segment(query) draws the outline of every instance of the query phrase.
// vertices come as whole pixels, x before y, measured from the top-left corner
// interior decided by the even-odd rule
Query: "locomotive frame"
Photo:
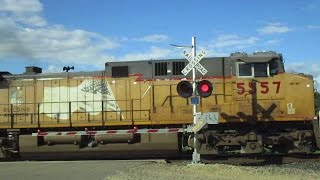
[[[214,87],[212,95],[207,98],[200,98],[199,111],[204,112],[219,112],[219,124],[213,125],[209,124],[197,133],[198,144],[193,145],[193,133],[184,131],[186,126],[192,124],[192,109],[190,100],[179,97],[175,86],[182,80],[192,79],[182,75],[181,71],[188,61],[182,59],[111,62],[105,63],[105,71],[85,72],[41,73],[41,68],[35,67],[27,67],[26,72],[22,74],[13,75],[7,72],[0,72],[0,134],[3,156],[19,155],[25,151],[42,152],[41,148],[47,150],[62,146],[67,144],[72,146],[73,151],[80,151],[86,148],[93,149],[101,147],[107,144],[134,143],[145,147],[149,143],[163,143],[164,139],[171,138],[170,143],[175,145],[174,150],[179,152],[188,149],[196,148],[200,154],[227,154],[242,153],[246,154],[291,153],[310,153],[318,149],[320,145],[319,134],[319,122],[315,116],[314,110],[313,83],[312,77],[304,74],[290,74],[285,72],[282,55],[275,52],[257,52],[252,54],[240,53],[233,53],[228,57],[206,58],[202,59],[202,65],[208,69],[206,76],[196,75],[198,80],[203,79],[211,81]],[[122,130],[127,129],[126,133],[109,135],[107,130]],[[156,134],[149,134],[156,131],[162,133]]]

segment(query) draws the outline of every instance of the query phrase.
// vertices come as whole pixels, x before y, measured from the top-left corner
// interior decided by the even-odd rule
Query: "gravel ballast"
[[[224,164],[218,164],[220,163],[212,164],[190,165],[185,163],[177,164],[154,163],[150,163],[135,167],[124,171],[124,170],[119,171],[115,175],[104,178],[106,179],[118,180],[129,179],[176,179],[195,179],[199,180],[218,179],[224,180],[235,179],[241,179],[245,180],[250,179],[279,179],[283,180],[286,179],[290,180],[301,179],[318,179],[320,176],[320,162],[301,162],[299,163],[293,163],[278,165],[252,166],[247,166]]]

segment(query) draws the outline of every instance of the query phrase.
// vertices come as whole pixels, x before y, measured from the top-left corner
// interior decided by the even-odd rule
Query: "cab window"
[[[252,76],[252,68],[251,64],[239,63],[238,66],[238,75],[241,76],[250,76],[248,77]]]
[[[268,77],[269,75],[269,64],[267,63],[253,63],[237,62],[237,76],[241,78],[241,77],[244,78],[263,77]]]
[[[268,64],[266,63],[256,63],[258,64],[253,64],[254,66],[254,76],[257,77],[268,77]]]
[[[275,60],[271,60],[273,61],[270,61],[269,65],[270,73],[271,77],[273,75],[277,75],[279,72],[279,68],[277,62]]]

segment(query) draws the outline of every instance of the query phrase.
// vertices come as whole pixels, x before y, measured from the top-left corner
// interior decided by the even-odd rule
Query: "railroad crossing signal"
[[[183,51],[183,53],[188,61],[189,61],[189,63],[181,72],[186,76],[194,67],[203,75],[205,75],[208,71],[199,63],[201,59],[205,56],[206,53],[203,49],[194,59],[194,61],[191,54],[190,56],[190,54],[186,52],[188,51]]]
[[[177,91],[180,96],[184,98],[188,98],[192,96],[193,92],[193,88],[191,83],[188,81],[180,81],[177,85]]]
[[[177,87],[177,91],[180,96],[186,98],[191,97],[193,94],[193,97],[191,98],[193,106],[193,125],[197,124],[197,120],[195,115],[197,112],[197,105],[199,101],[197,95],[197,91],[200,96],[205,98],[211,95],[213,88],[213,87],[210,81],[205,80],[198,82],[196,82],[196,70],[197,70],[203,75],[207,74],[207,70],[199,63],[206,53],[205,51],[201,51],[196,57],[196,46],[195,37],[192,37],[192,54],[187,53],[187,51],[183,51],[184,56],[186,57],[189,62],[189,64],[180,72],[186,76],[192,69],[192,80],[193,84],[192,84],[188,81],[182,81],[178,83]],[[197,149],[198,148],[194,148],[194,151],[192,157],[192,163],[199,163],[200,161],[200,154],[198,154]],[[193,140],[195,146],[197,143],[197,139],[196,132],[194,132],[194,136]],[[183,46],[186,47],[188,46]]]
[[[211,82],[207,80],[203,80],[197,83],[197,87],[196,88],[199,95],[204,98],[208,97],[212,94],[213,88],[213,86]]]
[[[207,80],[203,80],[196,83],[196,90],[199,96],[203,97],[204,98],[208,97],[212,94],[213,88],[213,86],[211,82]],[[177,85],[177,91],[180,96],[184,98],[188,98],[192,96],[193,94],[193,88],[191,82],[187,81],[180,81]]]

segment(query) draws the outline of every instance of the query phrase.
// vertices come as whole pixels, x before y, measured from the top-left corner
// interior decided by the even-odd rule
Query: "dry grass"
[[[312,179],[318,179],[320,176],[320,172],[315,169],[310,169],[306,167],[302,168],[298,165],[294,164],[290,165],[280,165],[258,166],[240,166],[221,164],[195,165],[185,165],[169,164],[153,163],[149,163],[144,165],[139,166],[126,170],[119,171],[116,175],[111,176],[104,178],[114,180],[133,179],[152,179],[166,180],[173,179],[182,180],[189,179],[206,180],[210,179],[229,180],[233,179],[242,180],[258,179],[264,180],[277,179],[281,180]]]

